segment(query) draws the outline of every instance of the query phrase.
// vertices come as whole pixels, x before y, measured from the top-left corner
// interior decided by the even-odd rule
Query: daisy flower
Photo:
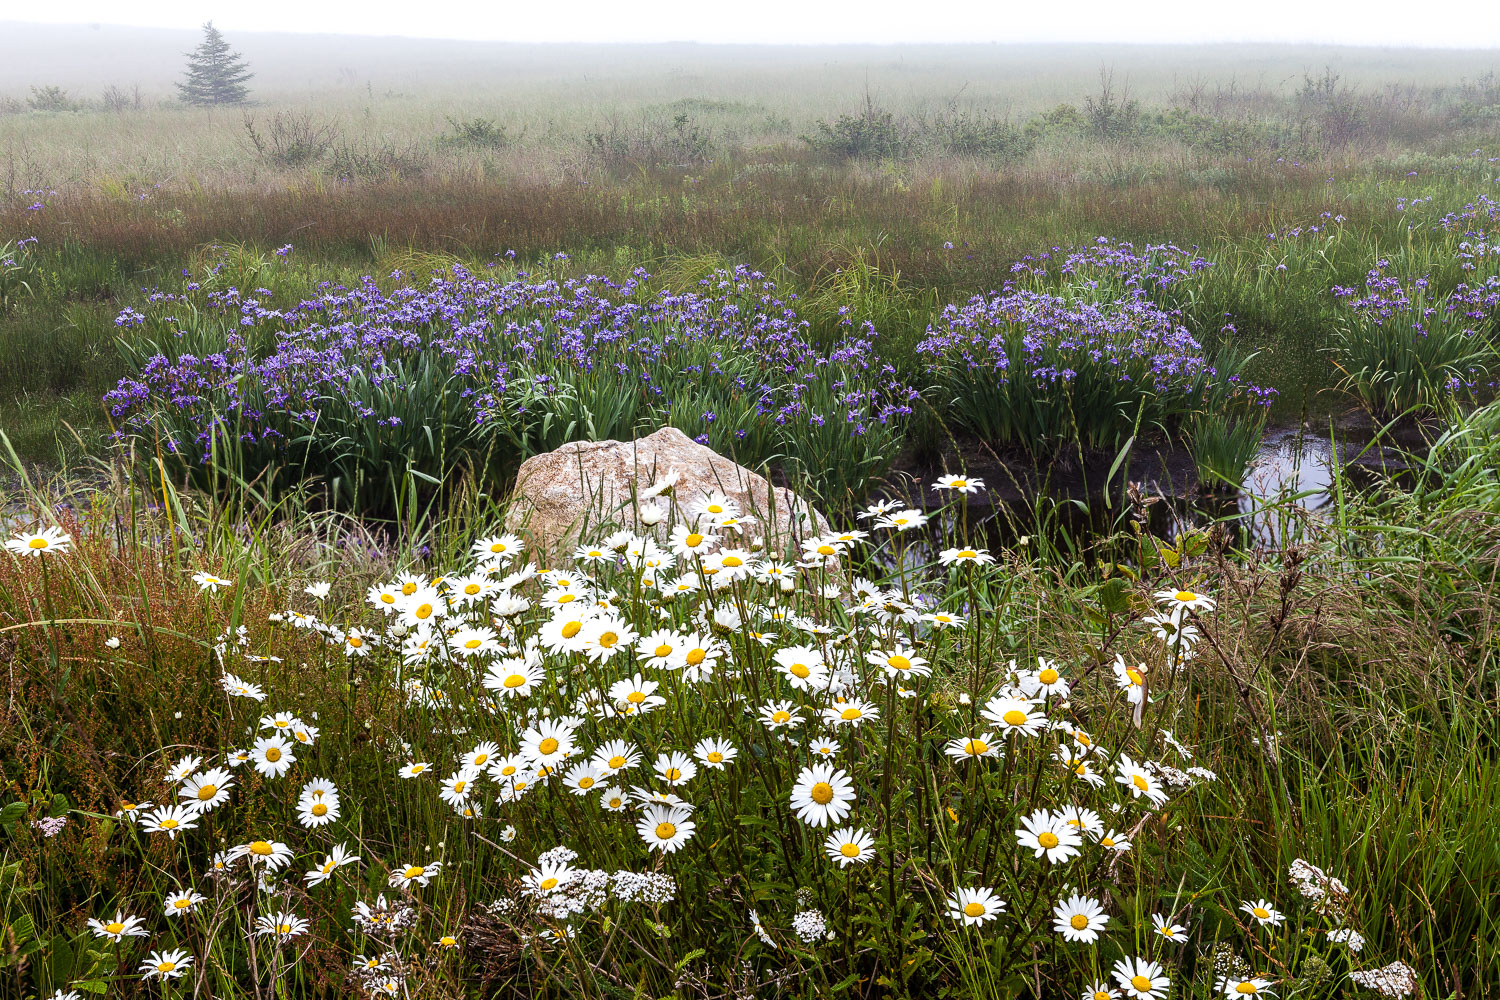
[[[641,754],[636,747],[625,741],[616,740],[605,743],[595,750],[591,761],[606,777],[613,777],[622,771],[632,769],[640,764]]]
[[[728,651],[720,641],[695,633],[691,633],[684,637],[682,647],[684,651],[680,660],[683,679],[691,684],[713,676],[719,661]]]
[[[824,848],[830,859],[845,869],[851,864],[864,864],[874,859],[875,853],[873,846],[873,840],[865,830],[852,827],[842,827],[833,831],[824,841]]]
[[[193,959],[190,953],[183,949],[168,951],[152,951],[138,967],[143,979],[160,978],[180,978],[192,964]]]
[[[638,833],[649,849],[671,853],[681,848],[694,833],[695,825],[690,811],[679,806],[652,805],[647,807],[637,822],[636,827]]]
[[[194,573],[191,579],[200,587],[200,592],[217,593],[220,588],[226,588],[233,585],[233,580],[221,578],[205,572]],[[10,547],[11,542],[6,545]]]
[[[1167,940],[1177,944],[1183,943],[1187,930],[1184,926],[1173,923],[1170,918],[1164,918],[1158,914],[1152,914],[1154,932]]]
[[[593,661],[606,661],[621,652],[628,652],[637,637],[636,633],[629,623],[606,613],[592,620],[584,628],[582,645],[584,653]]]
[[[949,916],[967,926],[977,926],[994,919],[1005,912],[1007,904],[993,893],[992,889],[985,887],[978,888],[961,888],[948,896]]]
[[[149,936],[149,931],[145,928],[143,918],[136,916],[127,916],[118,908],[113,920],[103,921],[91,918],[87,921],[87,925],[97,937],[106,938],[116,943],[129,936]]]
[[[266,691],[259,685],[246,681],[231,673],[226,673],[220,677],[220,684],[227,694],[233,697],[242,697],[260,702],[266,699]]]
[[[500,756],[500,747],[494,742],[487,741],[480,744],[466,754],[461,760],[462,767],[477,772],[487,768],[492,760]]]
[[[388,584],[374,584],[367,590],[365,598],[368,604],[387,615],[394,613],[401,594],[399,586]]]
[[[1240,910],[1250,915],[1262,926],[1278,926],[1284,921],[1284,917],[1268,900],[1259,899],[1254,902],[1243,901]]]
[[[949,548],[940,551],[938,558],[941,565],[946,566],[981,566],[995,563],[995,558],[985,548]]]
[[[773,731],[783,728],[795,727],[801,724],[804,720],[800,715],[800,708],[790,701],[778,701],[765,704],[759,709],[759,719],[766,728]]]
[[[669,753],[659,753],[654,766],[655,774],[669,785],[675,787],[686,783],[697,774],[697,767],[686,754],[675,752]]]
[[[1144,796],[1155,806],[1160,806],[1166,803],[1168,797],[1155,776],[1127,755],[1122,753],[1117,760],[1115,781],[1130,790],[1133,798],[1138,799]]]
[[[1015,831],[1019,846],[1033,850],[1033,858],[1040,858],[1045,854],[1048,862],[1055,864],[1065,862],[1078,854],[1082,841],[1080,834],[1046,809],[1040,809],[1021,819],[1022,829]]]
[[[135,802],[123,800],[120,805],[120,809],[114,813],[114,817],[132,820],[137,819],[138,813],[143,810],[150,809],[154,803],[149,801]]]
[[[466,767],[454,774],[443,780],[439,793],[441,798],[451,806],[456,806],[465,802],[472,793],[475,779],[479,773],[478,769]]]
[[[608,698],[615,711],[622,715],[646,714],[665,704],[667,699],[654,693],[660,686],[658,682],[645,679],[641,674],[637,673],[631,678],[614,683],[609,689]]]
[[[1119,994],[1117,990],[1112,989],[1106,984],[1102,982],[1096,982],[1085,989],[1081,995],[1079,1000],[1119,1000]]]
[[[969,494],[985,489],[984,481],[977,477],[969,477],[961,474],[957,475],[949,474],[940,477],[933,485],[934,490],[947,490],[960,493]]]
[[[169,767],[165,775],[165,781],[172,783],[184,781],[191,775],[196,772],[203,761],[203,757],[188,754]]]
[[[737,748],[730,742],[722,739],[707,738],[698,742],[694,749],[694,756],[707,767],[721,770],[738,756]]]
[[[193,775],[185,780],[179,789],[179,797],[188,805],[200,812],[206,812],[226,802],[229,796],[229,790],[234,784],[230,772],[220,767]]]
[[[637,658],[645,669],[667,669],[681,653],[683,638],[673,629],[658,629],[638,639],[636,643]]]
[[[306,920],[286,911],[280,911],[273,915],[262,916],[257,919],[255,927],[255,934],[274,937],[277,943],[283,943],[306,932],[308,927]]]
[[[844,770],[835,770],[831,765],[816,764],[802,769],[790,794],[790,803],[797,817],[810,826],[819,827],[842,821],[851,810],[855,795],[851,781]]]
[[[6,548],[17,556],[28,557],[40,557],[44,555],[63,554],[69,550],[72,542],[71,537],[56,527],[49,527],[38,533],[19,532],[5,543]]]
[[[874,526],[878,528],[887,528],[899,531],[907,531],[922,527],[929,519],[927,515],[921,511],[910,508],[901,508],[892,511],[874,521]]]
[[[601,807],[607,811],[614,812],[623,812],[627,807],[627,801],[623,792],[617,787],[611,787],[602,790],[600,800]]]
[[[166,896],[164,902],[164,915],[169,916],[179,916],[192,913],[198,904],[205,901],[205,897],[192,890],[184,890],[170,893]]]
[[[343,842],[334,846],[331,851],[317,867],[306,872],[304,878],[309,886],[317,885],[331,878],[337,869],[346,865],[357,863],[361,860],[359,856],[350,854]]]
[[[1029,697],[1047,697],[1051,696],[1066,697],[1071,691],[1069,683],[1061,675],[1055,663],[1039,656],[1037,670],[1024,674],[1020,679],[1020,688]]]
[[[1117,654],[1112,668],[1118,687],[1126,692],[1127,703],[1136,704],[1141,702],[1145,694],[1145,682],[1146,668],[1143,663],[1135,667],[1127,666],[1121,655]]]
[[[1169,990],[1170,980],[1160,964],[1144,958],[1137,957],[1117,960],[1114,964],[1112,974],[1124,995],[1132,1000],[1160,1000]]]
[[[482,682],[485,688],[511,698],[527,698],[544,676],[543,671],[538,667],[529,664],[522,658],[507,658],[490,665]]]
[[[808,746],[809,753],[819,757],[830,758],[836,755],[841,750],[841,745],[836,741],[824,739],[815,739]]]
[[[1154,594],[1159,606],[1163,607],[1175,618],[1181,618],[1186,612],[1205,613],[1213,611],[1215,607],[1215,600],[1207,595],[1188,590],[1162,590]]]
[[[591,762],[579,762],[570,769],[564,780],[564,785],[577,795],[583,795],[598,788],[604,776],[600,769]]]
[[[777,650],[772,656],[772,661],[794,689],[819,691],[828,688],[828,676],[822,654],[812,646],[794,645]]]
[[[957,760],[975,760],[986,757],[999,757],[1000,750],[993,733],[987,731],[976,737],[968,738],[961,737],[951,740],[945,745],[945,754]]]
[[[507,533],[499,535],[483,537],[477,540],[470,549],[472,553],[480,562],[493,563],[503,563],[509,561],[524,551],[524,542],[514,534]]]
[[[575,869],[565,862],[542,861],[539,866],[523,877],[522,882],[533,895],[542,896],[552,893],[571,881],[576,873]]]
[[[1249,996],[1267,995],[1274,996],[1276,992],[1272,989],[1273,981],[1258,977],[1221,977],[1216,981],[1215,988],[1228,997],[1237,999]]]
[[[257,739],[251,749],[251,761],[256,771],[267,778],[278,777],[286,773],[295,762],[294,745],[278,733]]]
[[[584,630],[592,613],[592,609],[586,606],[578,605],[556,612],[541,628],[538,634],[541,646],[551,653],[558,654],[581,652],[586,641]]]
[[[448,646],[455,653],[466,656],[486,656],[499,653],[501,649],[496,632],[488,627],[468,627],[457,630],[448,640]]]
[[[438,874],[442,866],[442,862],[433,861],[425,865],[410,865],[394,869],[391,874],[388,881],[390,886],[400,888],[409,888],[414,885],[424,887]]]
[[[406,779],[419,777],[427,773],[432,769],[432,765],[428,762],[413,762],[402,767],[398,772],[399,777]]]
[[[1000,726],[1002,736],[1018,732],[1025,736],[1034,736],[1047,724],[1046,714],[1033,711],[1034,703],[1027,699],[1000,696],[990,700],[981,712],[983,718]]]
[[[543,719],[523,732],[520,739],[522,756],[535,765],[555,765],[569,755],[573,748],[573,728],[548,719]]]
[[[873,666],[882,669],[887,677],[905,679],[930,675],[932,671],[926,659],[917,655],[913,650],[898,644],[891,650],[875,650],[866,654],[866,660]]]
[[[966,623],[964,616],[950,612],[933,612],[922,616],[921,620],[925,621],[932,625],[935,630],[941,630],[947,628],[961,629]]]
[[[268,871],[277,871],[292,861],[293,853],[286,843],[263,840],[256,840],[248,843],[235,846],[228,851],[227,856],[230,863],[244,857],[251,865],[262,863]]]
[[[1088,897],[1076,894],[1057,904],[1053,911],[1053,929],[1068,941],[1088,943],[1093,943],[1110,920],[1100,903]]]
[[[865,722],[879,719],[879,709],[875,704],[858,699],[847,701],[823,708],[820,714],[823,721],[835,727],[846,726],[857,728]]]
[[[1129,851],[1131,843],[1127,836],[1110,829],[1097,839],[1099,845],[1108,849],[1120,852]]]
[[[148,833],[165,832],[174,840],[179,832],[197,827],[198,813],[194,808],[181,805],[160,806],[142,819],[141,826]]]

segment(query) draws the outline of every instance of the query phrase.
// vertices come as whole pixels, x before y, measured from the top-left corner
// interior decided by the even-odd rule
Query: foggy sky
[[[1478,48],[1500,47],[1500,3],[1495,0],[1431,0],[1415,6],[1407,0],[1138,0],[1070,0],[1066,2],[929,0],[757,0],[748,4],[710,0],[565,0],[549,3],[485,0],[425,5],[387,0],[259,0],[217,4],[200,0],[65,0],[51,7],[16,8],[9,16],[38,23],[112,24],[191,29],[210,18],[224,30],[378,35],[525,42],[877,43],[1010,42],[1193,43],[1235,41]]]

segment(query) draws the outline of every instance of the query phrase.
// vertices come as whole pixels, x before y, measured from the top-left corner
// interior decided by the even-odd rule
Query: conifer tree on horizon
[[[241,104],[247,99],[248,91],[245,82],[253,77],[241,56],[232,50],[222,34],[210,21],[203,26],[204,38],[198,47],[188,54],[187,77],[177,85],[183,102],[196,105]]]

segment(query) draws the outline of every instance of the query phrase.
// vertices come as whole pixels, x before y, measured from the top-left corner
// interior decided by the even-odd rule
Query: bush
[[[1152,301],[1149,295],[1167,296],[1210,266],[1209,262],[1170,246],[1149,247],[1139,253],[1130,245],[1102,241],[1057,262],[1018,263],[1017,278],[1000,291],[947,306],[918,348],[943,403],[962,427],[990,443],[1018,446],[1035,455],[1064,446],[1098,450],[1116,450],[1127,437],[1143,432],[1176,433],[1186,416],[1221,399],[1225,386],[1238,386],[1239,363],[1219,364],[1182,324],[1179,312]],[[1269,399],[1270,391],[1246,387],[1257,400]]]
[[[1345,309],[1335,328],[1334,352],[1344,376],[1342,385],[1381,418],[1442,411],[1454,402],[1488,390],[1498,362],[1495,317],[1500,298],[1500,245],[1489,243],[1480,235],[1461,244],[1458,253],[1468,266],[1465,280],[1446,292],[1436,288],[1430,276],[1408,280],[1390,272],[1390,261],[1382,260],[1366,274],[1363,292],[1349,287],[1334,287],[1334,294],[1342,300]]]
[[[452,132],[439,138],[439,145],[452,148],[485,149],[491,150],[504,148],[508,143],[505,126],[496,124],[493,119],[477,117],[467,118],[457,118],[446,116]]]
[[[316,476],[342,507],[378,510],[388,503],[390,482],[440,483],[462,464],[486,480],[503,482],[522,459],[572,440],[633,437],[667,422],[752,468],[779,458],[824,496],[838,501],[861,497],[867,482],[890,462],[915,393],[893,380],[874,355],[873,331],[858,332],[825,351],[811,346],[796,312],[761,275],[744,269],[717,272],[684,295],[656,289],[639,269],[620,285],[600,277],[563,281],[518,275],[508,280],[480,278],[457,266],[425,287],[400,286],[386,293],[370,277],[349,292],[330,292],[287,312],[227,287],[145,314],[126,312],[119,322],[132,330],[124,344],[137,371],[106,398],[123,434],[156,441],[203,482],[222,469],[250,479],[263,472],[282,487]]]
[[[375,182],[419,177],[427,171],[429,164],[429,154],[415,144],[400,147],[390,140],[374,143],[366,139],[358,143],[345,140],[333,147],[325,169],[339,180]]]
[[[618,121],[612,122],[607,130],[598,129],[585,134],[585,155],[597,166],[611,171],[620,172],[643,166],[697,166],[708,162],[712,158],[713,144],[711,133],[695,123],[688,113],[676,113],[669,124],[662,121],[647,121],[634,130],[623,127]]]
[[[267,164],[284,167],[294,167],[312,164],[322,159],[340,138],[340,132],[333,123],[321,123],[314,120],[310,114],[278,110],[263,129],[258,127],[254,116],[246,115],[244,122],[245,132],[258,157]]]
[[[41,112],[64,112],[81,110],[83,106],[80,102],[73,100],[64,88],[54,85],[40,87],[34,86],[30,87],[31,95],[26,102],[29,110]]]

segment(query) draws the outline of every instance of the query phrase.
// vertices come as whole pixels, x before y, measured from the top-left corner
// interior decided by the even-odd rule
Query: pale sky
[[[524,42],[884,43],[999,42],[1202,42],[1235,41],[1500,48],[1500,0],[1137,0],[752,0],[738,3],[721,0],[453,0],[435,3],[383,0],[66,0],[48,6],[0,0],[0,17],[47,23],[122,24],[147,27],[192,28],[211,18],[223,30],[382,35]]]

